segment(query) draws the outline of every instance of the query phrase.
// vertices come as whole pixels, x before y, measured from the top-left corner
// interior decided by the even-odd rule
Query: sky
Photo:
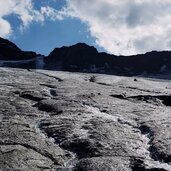
[[[41,54],[47,55],[56,47],[67,46],[75,44],[79,42],[83,42],[96,47],[99,51],[103,51],[117,55],[130,55],[148,52],[154,50],[160,51],[163,50],[171,50],[171,0],[0,0],[0,37],[7,38],[19,46],[22,50],[31,50]]]

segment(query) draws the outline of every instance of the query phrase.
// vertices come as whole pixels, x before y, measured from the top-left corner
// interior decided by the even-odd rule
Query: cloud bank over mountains
[[[125,1],[117,0],[81,0],[68,0],[68,12],[71,16],[80,18],[82,21],[87,23],[92,36],[96,38],[97,44],[105,48],[109,52],[117,54],[127,54],[143,53],[147,51],[154,50],[171,49],[171,10],[171,0],[123,0]]]
[[[131,54],[142,53],[153,50],[171,50],[171,13],[170,15],[171,7],[171,0],[123,0],[125,1],[117,0],[66,0],[66,4],[62,10],[58,10],[54,7],[47,4],[47,6],[43,6],[39,9],[35,9],[33,3],[35,2],[32,0],[8,0],[4,1],[0,1],[0,6],[4,8],[0,8],[0,27],[2,28],[0,31],[0,36],[8,36],[12,33],[12,29],[11,24],[3,17],[12,13],[17,15],[21,21],[21,29],[28,27],[30,23],[37,22],[43,23],[47,19],[54,20],[63,20],[68,17],[80,19],[82,22],[87,24],[90,33],[92,37],[96,39],[96,44],[104,48],[109,52],[119,55],[120,54],[129,55]],[[58,3],[58,0],[55,1]]]

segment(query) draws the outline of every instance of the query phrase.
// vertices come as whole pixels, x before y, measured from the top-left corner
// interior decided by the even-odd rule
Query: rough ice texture
[[[35,70],[27,70],[0,68],[0,170],[5,171],[105,171],[171,171],[171,113],[171,82],[166,80],[129,77],[110,76],[97,74],[88,74]]]

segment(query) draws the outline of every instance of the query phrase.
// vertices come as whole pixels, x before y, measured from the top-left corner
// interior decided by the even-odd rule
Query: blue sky
[[[22,32],[20,29],[20,22],[21,22],[15,14],[12,14],[5,17],[5,19],[9,21],[13,29],[13,31],[12,35],[10,35],[8,39],[16,44],[23,50],[29,50],[34,51],[38,53],[46,55],[50,53],[55,47],[68,46],[75,44],[79,42],[84,42],[90,45],[95,46],[100,51],[106,51],[101,47],[100,47],[96,44],[95,39],[91,36],[89,31],[87,25],[80,20],[76,18],[73,18],[67,17],[63,20],[54,20],[56,21],[49,19],[45,20],[44,23],[34,22],[29,25],[29,28],[25,29]],[[50,6],[57,10],[61,10],[66,4],[64,0],[58,0],[58,2],[54,1],[49,1],[47,4],[47,0],[41,0],[43,1],[36,0],[32,2],[36,10],[40,10],[41,6]]]
[[[123,0],[125,1],[117,0],[41,0],[0,0],[0,37],[7,38],[17,44],[22,50],[31,50],[46,55],[52,51],[56,47],[72,45],[79,42],[84,42],[95,47],[100,51],[106,51],[106,52],[118,55],[130,55],[139,53],[143,53],[154,50],[171,50],[171,0]]]
[[[84,42],[90,45],[96,46],[96,48],[97,48],[102,51],[103,49],[97,46],[94,38],[91,37],[87,28],[85,24],[80,22],[80,20],[76,19],[64,19],[66,20],[58,21],[51,21],[47,20],[44,24],[36,23],[29,25],[29,29],[25,30],[22,32],[18,29],[20,28],[15,27],[14,34],[8,38],[10,40],[17,44],[21,49],[26,50],[30,50],[35,51],[38,53],[44,54],[46,55],[52,51],[55,47],[68,46],[75,44],[79,42]],[[14,25],[16,25],[15,22]]]

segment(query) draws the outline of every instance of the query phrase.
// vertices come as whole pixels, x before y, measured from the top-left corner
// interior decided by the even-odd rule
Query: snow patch
[[[100,111],[99,108],[94,107],[90,106],[87,106],[86,104],[87,111],[92,113],[93,116],[96,116],[104,119],[111,120],[115,122],[119,121],[118,120],[118,117],[105,113]]]

